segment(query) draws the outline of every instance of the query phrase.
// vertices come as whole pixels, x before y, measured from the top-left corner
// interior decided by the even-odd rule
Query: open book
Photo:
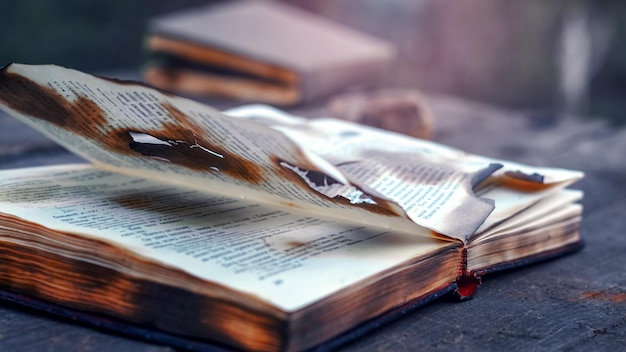
[[[581,193],[566,187],[583,176],[581,172],[530,166],[468,154],[446,146],[333,119],[306,120],[263,106],[249,106],[221,112],[199,103],[164,93],[137,83],[106,79],[54,66],[34,66],[11,64],[0,71],[0,107],[92,163],[0,171],[0,279],[0,288],[69,308],[95,313],[192,339],[208,340],[247,350],[301,350],[315,347],[384,315],[455,289],[460,298],[472,296],[482,274],[568,252],[580,247]]]

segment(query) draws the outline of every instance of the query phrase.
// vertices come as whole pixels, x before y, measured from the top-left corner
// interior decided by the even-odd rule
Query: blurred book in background
[[[263,102],[280,105],[290,105],[310,101],[355,86],[373,84],[394,56],[394,48],[384,41],[342,26],[294,7],[271,1],[239,1],[193,9],[152,19],[147,34],[147,46],[150,53],[150,59],[144,71],[146,81],[160,88],[179,93],[201,96],[217,96],[246,101]]]

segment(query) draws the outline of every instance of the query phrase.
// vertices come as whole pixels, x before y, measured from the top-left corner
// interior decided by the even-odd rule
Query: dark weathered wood
[[[5,351],[108,351],[134,351],[157,352],[174,351],[170,347],[152,345],[137,340],[133,340],[72,323],[71,321],[62,320],[12,304],[2,303],[0,307],[0,350]]]
[[[486,277],[475,299],[461,303],[440,299],[343,347],[344,351],[477,350],[495,351],[556,350],[621,350],[626,342],[626,159],[626,130],[610,128],[599,123],[568,117],[558,119],[539,114],[510,111],[445,97],[428,97],[437,121],[437,140],[472,152],[532,164],[582,169],[588,176],[577,185],[586,192],[583,231],[586,247],[581,252],[555,260]],[[0,303],[0,351],[44,351],[166,351],[171,349],[96,330],[6,303]],[[78,161],[79,159],[4,114],[0,114],[0,169]],[[308,116],[321,116],[325,110],[320,106],[302,107],[293,111]]]

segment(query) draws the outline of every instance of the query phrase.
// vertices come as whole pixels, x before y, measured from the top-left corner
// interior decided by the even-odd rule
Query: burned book
[[[377,325],[378,321],[452,291],[461,298],[472,297],[483,274],[568,253],[580,247],[581,192],[567,187],[584,176],[581,172],[556,168],[536,167],[474,155],[435,143],[331,118],[305,119],[262,105],[245,106],[221,112],[200,103],[159,91],[139,83],[106,79],[55,66],[34,66],[11,64],[0,71],[0,107],[90,162],[0,171],[0,257],[5,269],[0,272],[0,287],[7,297],[24,297],[73,312],[100,317],[172,337],[163,341],[194,341],[253,351],[304,350],[336,343]]]
[[[146,81],[156,86],[173,92],[196,96],[217,96],[246,101],[288,105],[310,101],[350,87],[374,84],[394,55],[394,48],[383,40],[357,31],[293,6],[275,1],[237,1],[224,4],[215,4],[154,18],[149,25],[146,36],[146,45],[150,58],[143,73]]]

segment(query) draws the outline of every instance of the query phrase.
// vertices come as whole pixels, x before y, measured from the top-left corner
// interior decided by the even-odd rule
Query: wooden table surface
[[[474,350],[490,351],[565,350],[569,351],[624,350],[626,340],[626,129],[611,128],[599,122],[567,117],[557,119],[545,114],[514,112],[447,97],[429,97],[428,102],[436,117],[436,140],[475,153],[538,165],[563,167],[583,170],[587,177],[576,185],[585,191],[582,233],[586,246],[582,251],[551,261],[485,277],[475,299],[461,303],[440,299],[382,327],[360,339],[340,348],[345,351]],[[0,302],[0,351],[171,351],[171,348],[133,339],[92,328],[5,302]],[[0,113],[0,169],[74,162],[81,160],[7,115]],[[293,110],[308,117],[325,113],[322,107],[310,106]]]

